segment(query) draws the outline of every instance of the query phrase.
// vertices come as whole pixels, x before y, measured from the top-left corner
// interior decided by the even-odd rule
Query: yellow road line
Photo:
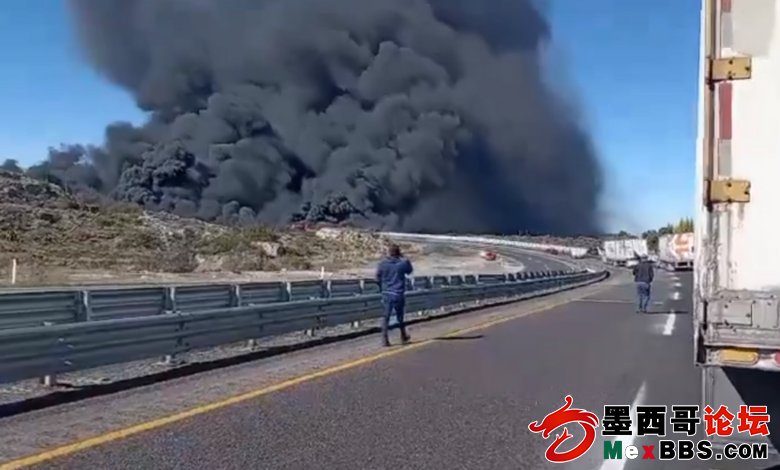
[[[218,401],[199,406],[168,416],[152,420],[55,448],[25,457],[0,464],[0,470],[16,470],[42,463],[145,432],[153,430],[200,415],[293,387],[300,384],[372,363],[388,357],[436,343],[436,337],[378,353],[284,381],[259,389]],[[517,314],[508,315],[472,326],[447,333],[443,337],[450,338],[485,329],[513,320],[566,305],[583,297],[576,297],[571,299]],[[614,286],[606,286],[596,292],[604,291]]]

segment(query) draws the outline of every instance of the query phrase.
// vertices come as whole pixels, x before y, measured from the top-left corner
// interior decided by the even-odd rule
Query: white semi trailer
[[[611,240],[604,241],[602,249],[602,259],[607,263],[618,266],[628,266],[638,256],[648,256],[648,248],[646,240],[639,238],[631,238],[633,239]]]
[[[737,431],[738,418],[733,419],[733,433],[727,437],[709,436],[717,448],[729,443],[746,444],[748,450],[755,444],[770,443],[769,460],[757,461],[733,460],[708,461],[711,469],[734,468],[746,469],[767,468],[778,463],[777,451],[780,440],[780,243],[780,183],[780,93],[780,0],[702,0],[699,113],[696,193],[694,291],[694,359],[700,370],[702,388],[701,407],[710,406],[717,411],[723,404],[735,415],[745,406],[766,407],[771,418],[768,437]]]
[[[694,233],[683,233],[681,234],[670,234],[659,237],[658,250],[658,265],[661,267],[671,271],[684,271],[693,269],[694,253]]]

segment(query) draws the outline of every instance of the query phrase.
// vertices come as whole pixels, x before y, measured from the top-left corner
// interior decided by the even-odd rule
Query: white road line
[[[631,406],[631,418],[632,422],[631,429],[632,433],[631,436],[619,436],[618,438],[622,441],[624,450],[626,446],[633,445],[637,438],[637,430],[636,426],[637,422],[636,411],[636,407],[641,405],[645,402],[646,388],[644,381],[639,389],[635,398]],[[630,460],[625,458],[619,460],[608,459],[604,460],[599,470],[623,470]],[[612,439],[607,439],[611,441]]]
[[[674,287],[679,289],[680,288],[682,287],[682,283],[678,282],[676,282],[675,284],[674,282]]]
[[[672,300],[681,300],[682,296],[682,295],[679,291],[675,291],[672,295]]]
[[[674,331],[676,320],[676,313],[671,313],[667,315],[667,319],[663,331],[663,336],[671,336]]]

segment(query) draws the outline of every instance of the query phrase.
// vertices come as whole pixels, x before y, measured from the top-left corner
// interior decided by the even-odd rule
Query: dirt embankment
[[[98,282],[127,282],[266,278],[282,271],[307,272],[333,271],[362,266],[375,260],[382,255],[387,240],[370,232],[331,230],[279,230],[266,227],[229,227],[163,213],[146,212],[133,205],[120,204],[97,197],[87,200],[82,196],[77,197],[57,185],[36,180],[20,174],[0,171],[0,285],[10,285],[13,260],[17,263],[17,285],[51,285]],[[412,246],[404,246],[412,255],[417,250]]]
[[[104,283],[129,284],[159,282],[186,282],[294,280],[318,278],[323,274],[331,278],[372,276],[375,263],[382,256],[389,241],[373,232],[331,228],[302,227],[282,230],[265,227],[230,227],[158,212],[146,212],[134,205],[121,204],[99,197],[75,196],[59,186],[14,173],[0,171],[0,287],[12,284],[12,265],[16,259],[16,286],[32,286]],[[476,250],[434,248],[418,244],[403,243],[401,248],[414,262],[419,275],[506,272],[519,271],[523,267],[510,259],[487,261],[480,258]]]

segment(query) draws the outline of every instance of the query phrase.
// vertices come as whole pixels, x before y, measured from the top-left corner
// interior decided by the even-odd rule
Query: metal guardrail
[[[432,241],[444,241],[458,243],[472,243],[484,246],[499,246],[512,247],[530,250],[542,251],[547,250],[554,250],[562,253],[566,253],[575,258],[581,258],[587,256],[587,249],[585,248],[530,242],[526,242],[502,239],[495,237],[483,237],[456,235],[458,236],[444,235],[420,234],[389,232],[381,232],[387,237],[399,239],[414,239]]]
[[[219,286],[199,286],[10,294],[0,295],[0,316],[5,318],[5,329],[0,330],[0,383],[50,376],[102,366],[158,357],[169,357],[195,350],[289,333],[378,318],[382,314],[381,295],[367,287],[367,279],[350,283],[346,281],[246,284]],[[525,273],[502,276],[437,276],[430,278],[415,278],[407,298],[407,310],[411,313],[487,300],[537,295],[573,287],[605,278],[606,272],[575,271],[550,273]],[[46,326],[31,326],[46,321]]]
[[[314,299],[352,297],[380,292],[376,283],[373,279],[347,279],[339,280],[221,284],[201,284],[197,285],[112,288],[99,287],[70,289],[66,288],[53,290],[33,289],[0,293],[0,330],[45,325],[76,323],[84,321],[105,320],[152,316],[182,312],[193,312]],[[416,277],[408,280],[408,288],[413,291],[438,286],[465,285],[482,283],[501,282],[516,279],[532,279],[539,276],[562,274],[563,270],[549,273],[522,273],[502,275],[483,275]]]

